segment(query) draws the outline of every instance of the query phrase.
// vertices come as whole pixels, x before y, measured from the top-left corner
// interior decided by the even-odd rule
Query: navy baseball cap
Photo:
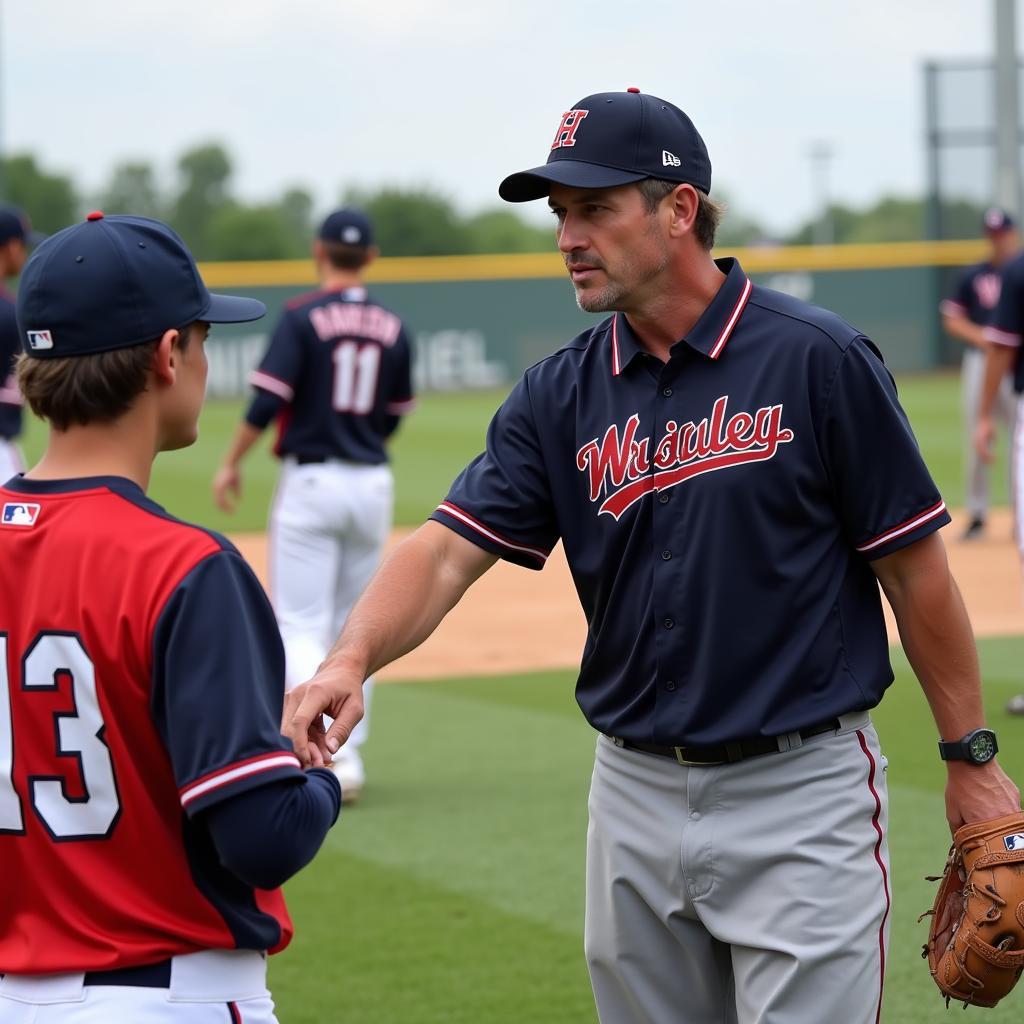
[[[17,298],[17,315],[24,352],[36,358],[58,358],[110,351],[158,339],[167,329],[180,328],[193,322],[228,323],[254,321],[267,312],[263,303],[253,299],[209,293],[190,253],[178,235],[165,224],[148,218],[122,215],[106,216],[99,211],[90,213],[85,221],[54,233],[35,250],[22,271]]]
[[[45,239],[45,235],[33,229],[26,213],[18,207],[10,204],[2,204],[0,208],[0,245],[14,239],[23,240],[28,246],[33,246]]]
[[[371,221],[363,212],[350,207],[346,207],[333,212],[324,221],[317,236],[324,241],[338,242],[354,246],[367,247],[373,244],[373,233]]]
[[[1005,209],[998,207],[989,207],[983,215],[983,228],[986,233],[995,234],[1009,230],[1015,227],[1014,219]]]
[[[546,164],[505,177],[498,189],[500,197],[510,202],[523,202],[548,196],[552,184],[586,188],[607,188],[651,178],[690,184],[707,195],[711,185],[711,164],[705,144],[689,117],[673,104],[632,87],[624,92],[599,93],[583,98],[561,117]]]

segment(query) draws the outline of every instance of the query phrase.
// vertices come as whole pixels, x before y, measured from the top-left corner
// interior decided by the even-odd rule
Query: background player
[[[213,481],[215,501],[230,512],[241,489],[241,460],[275,416],[280,424],[276,452],[283,462],[268,525],[270,589],[286,652],[288,688],[312,677],[378,562],[392,525],[393,483],[385,444],[414,403],[411,376],[411,351],[408,333],[398,316],[373,301],[363,285],[363,274],[376,255],[370,220],[359,210],[347,208],[333,212],[323,223],[312,251],[322,289],[290,301],[251,380],[257,391]],[[331,766],[340,780],[345,803],[357,799],[366,779],[359,748],[368,735],[366,718]],[[372,680],[366,680],[365,701],[369,703]]]
[[[987,210],[983,217],[983,227],[990,249],[988,258],[962,271],[953,290],[940,306],[945,331],[965,344],[961,373],[962,413],[966,439],[965,464],[967,509],[970,518],[962,539],[971,540],[983,535],[989,505],[990,465],[978,455],[974,442],[984,379],[987,343],[983,334],[999,299],[1002,267],[1020,250],[1019,235],[1013,220],[1005,210],[994,207]],[[994,410],[1006,426],[1012,438],[1016,407],[1011,377],[1006,375],[1000,385]]]
[[[14,297],[3,287],[2,281],[19,275],[27,257],[29,247],[39,241],[43,236],[33,231],[26,215],[15,206],[0,206],[0,482],[25,468],[16,441],[22,429],[22,398],[17,386],[14,370],[15,359],[21,350],[16,320]]]
[[[48,446],[36,467],[0,487],[0,564],[18,567],[0,587],[0,900],[0,1020],[1,1024],[266,1023],[276,1020],[265,982],[265,954],[287,946],[293,930],[278,886],[312,857],[339,811],[338,781],[326,770],[303,773],[279,732],[284,659],[271,608],[256,577],[226,539],[172,518],[144,496],[155,454],[193,443],[208,372],[204,344],[209,323],[253,321],[266,311],[259,301],[209,294],[180,238],[156,220],[95,214],[45,241],[24,268],[17,312],[27,355],[19,363],[19,381],[33,411],[50,422]]]
[[[1024,568],[1024,424],[1021,407],[1024,390],[1024,349],[1021,342],[1024,337],[1024,254],[1017,254],[1003,266],[1000,296],[984,334],[988,343],[975,437],[977,455],[987,463],[992,463],[996,432],[994,415],[1004,381],[1009,377],[1016,397],[1017,409],[1010,453],[1015,542]],[[1024,716],[1024,693],[1012,697],[1007,706],[1008,713]]]
[[[585,97],[561,118],[546,165],[507,177],[498,191],[510,202],[547,197],[580,308],[613,314],[528,370],[491,421],[486,451],[467,467],[429,521],[386,560],[352,611],[338,644],[314,679],[288,695],[285,721],[302,757],[318,758],[305,729],[324,708],[336,717],[326,740],[341,740],[358,716],[362,677],[420,643],[497,557],[539,569],[560,538],[590,627],[575,696],[599,734],[589,805],[586,947],[600,1018],[610,1024],[691,1021],[875,1024],[880,1013],[889,913],[885,764],[869,714],[893,679],[878,589],[883,586],[942,737],[951,742],[946,803],[950,825],[1017,810],[1020,795],[996,763],[957,742],[983,725],[978,668],[969,624],[936,530],[949,521],[876,348],[836,315],[752,284],[735,260],[710,256],[720,210],[710,200],[711,169],[706,147],[689,118],[673,104],[633,90]]]

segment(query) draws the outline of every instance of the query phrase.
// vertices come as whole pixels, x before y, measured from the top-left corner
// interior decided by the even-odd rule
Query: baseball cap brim
[[[501,198],[509,202],[523,202],[539,199],[548,195],[552,184],[583,188],[610,188],[642,180],[649,176],[642,173],[565,159],[561,159],[545,165],[510,175],[501,182],[498,191]]]
[[[196,319],[212,323],[234,323],[254,321],[266,315],[266,307],[263,302],[250,298],[211,293],[209,297],[210,301],[205,310],[196,316]]]

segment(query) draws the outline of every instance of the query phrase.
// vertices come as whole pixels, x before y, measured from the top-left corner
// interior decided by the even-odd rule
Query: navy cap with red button
[[[23,349],[30,357],[57,358],[115,350],[155,340],[168,330],[184,327],[197,320],[216,324],[259,320],[267,311],[263,303],[253,299],[209,293],[201,278],[192,256],[180,237],[166,224],[147,218],[123,215],[107,216],[95,210],[83,221],[49,237],[34,252],[22,271],[17,300],[17,315]]]
[[[548,196],[552,184],[584,188],[607,188],[651,178],[690,184],[707,194],[711,186],[711,164],[705,144],[690,118],[677,106],[632,87],[623,92],[599,93],[583,98],[561,117],[546,164],[510,175],[499,186],[500,197],[511,202],[523,202]]]

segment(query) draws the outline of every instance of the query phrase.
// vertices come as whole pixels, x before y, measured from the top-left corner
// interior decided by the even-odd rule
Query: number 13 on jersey
[[[0,633],[0,833],[24,833],[25,827],[23,803],[24,797],[55,841],[106,837],[118,818],[120,804],[110,751],[102,738],[104,723],[98,702],[94,666],[78,636],[72,633],[40,632],[21,660],[20,680],[11,680],[8,665],[8,636]],[[62,677],[70,680],[71,710],[52,712],[54,744],[51,773],[28,776],[28,794],[19,794],[14,785],[14,766],[19,742],[14,730],[14,699],[25,702],[28,715],[38,696],[58,690]],[[62,765],[70,764],[67,759],[78,759],[85,796],[69,797]]]

